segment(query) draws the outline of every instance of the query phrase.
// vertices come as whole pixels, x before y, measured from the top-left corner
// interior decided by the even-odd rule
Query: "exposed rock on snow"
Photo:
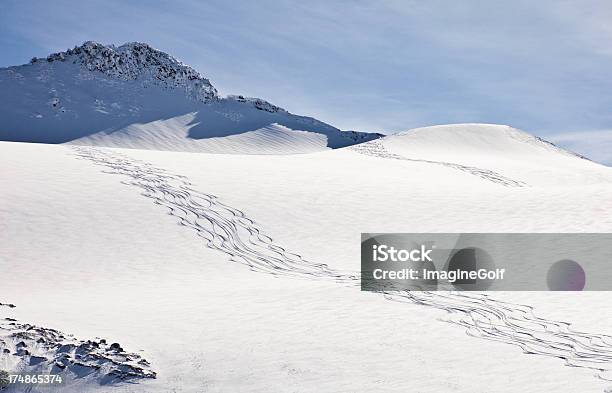
[[[8,365],[8,371],[16,373],[57,374],[68,380],[86,377],[89,381],[94,380],[101,384],[106,384],[145,378],[155,378],[156,374],[150,367],[149,363],[138,354],[125,352],[118,343],[108,345],[104,339],[80,340],[54,329],[45,328],[25,323],[20,323],[12,318],[4,318],[0,323],[0,358],[5,369]]]
[[[52,54],[45,59],[32,58],[31,64],[39,61],[56,62],[68,62],[81,65],[90,71],[99,71],[111,77],[124,80],[140,80],[146,85],[158,85],[164,87],[184,89],[188,97],[204,102],[208,102],[218,98],[217,91],[209,81],[192,68],[180,62],[173,57],[151,47],[145,43],[133,42],[116,47],[112,45],[104,45],[91,41],[87,41],[82,45],[66,51]]]
[[[253,105],[257,109],[272,113],[283,112],[288,112],[284,109],[279,107],[259,98],[245,97],[241,95],[231,95],[226,98],[229,100],[234,100],[238,102],[249,103]]]

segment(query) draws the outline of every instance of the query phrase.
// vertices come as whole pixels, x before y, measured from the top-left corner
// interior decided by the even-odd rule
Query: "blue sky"
[[[473,122],[509,124],[576,149],[600,161],[612,163],[612,7],[609,1],[319,1],[171,1],[24,1],[2,0],[0,7],[0,66],[23,64],[31,58],[66,49],[87,40],[118,44],[140,40],[171,54],[207,76],[222,94],[242,94],[264,98],[293,112],[313,116],[341,128],[390,133],[419,126],[448,123]]]

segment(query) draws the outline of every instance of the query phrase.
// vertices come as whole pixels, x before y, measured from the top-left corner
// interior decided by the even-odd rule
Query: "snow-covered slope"
[[[506,125],[484,124],[452,124],[417,128],[401,132],[385,138],[385,144],[395,151],[409,154],[415,158],[443,159],[465,163],[482,161],[493,157],[497,160],[509,160],[515,163],[526,160],[530,162],[555,160],[565,157],[582,157],[557,147],[550,143],[523,131]]]
[[[376,156],[429,163],[450,167],[486,178],[495,179],[502,183],[521,185],[544,185],[557,186],[569,181],[578,184],[596,184],[607,178],[608,174],[607,168],[525,132],[505,125],[479,124],[452,124],[412,129],[359,145],[353,147],[363,153]]]
[[[46,145],[1,142],[0,157],[0,268],[7,274],[0,287],[0,302],[16,304],[15,308],[0,307],[0,317],[73,334],[79,339],[120,343],[125,352],[108,351],[107,345],[66,360],[69,384],[46,392],[191,392],[199,390],[253,392],[372,392],[439,391],[474,392],[474,386],[486,386],[486,392],[515,392],[517,386],[539,392],[603,391],[611,383],[592,377],[600,371],[578,367],[564,367],[564,358],[611,372],[609,363],[593,363],[584,353],[610,356],[610,340],[588,334],[612,333],[611,306],[607,293],[496,293],[468,307],[456,298],[451,311],[413,304],[432,298],[398,299],[396,303],[374,293],[363,293],[346,278],[337,283],[328,273],[359,271],[359,232],[609,232],[612,228],[611,207],[612,169],[561,153],[551,151],[550,168],[563,164],[557,177],[527,164],[539,150],[496,169],[489,168],[488,149],[461,154],[465,146],[455,143],[455,161],[468,156],[482,166],[444,165],[428,157],[417,159],[375,148],[353,147],[309,154],[277,156],[209,154]],[[92,360],[139,354],[156,377],[102,385],[107,368],[95,369]],[[0,352],[0,360],[10,359],[6,369],[38,370],[64,354],[40,350],[35,340],[26,340],[27,349],[37,356],[14,352],[13,340],[7,340],[11,353]],[[571,322],[585,335],[559,333],[560,327],[549,321]],[[397,142],[408,135],[382,140],[384,148],[402,150]],[[515,303],[532,305],[539,320],[520,319],[532,311]],[[518,345],[544,356],[524,355]],[[1,339],[12,321],[0,324]],[[496,300],[513,302],[500,308]],[[476,339],[492,332],[492,340]]]
[[[0,69],[0,140],[29,142],[95,144],[101,146],[136,147],[148,149],[243,153],[291,153],[342,147],[377,138],[378,134],[345,132],[313,118],[295,115],[262,99],[239,96],[220,97],[209,80],[171,56],[142,43],[131,43],[116,47],[87,42],[82,46],[41,59],[33,59],[30,64]]]

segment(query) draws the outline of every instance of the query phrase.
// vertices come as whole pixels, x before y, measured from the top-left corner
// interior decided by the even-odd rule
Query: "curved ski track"
[[[325,280],[356,287],[360,285],[360,273],[337,271],[325,264],[308,261],[299,255],[288,251],[276,243],[251,219],[243,212],[221,202],[216,196],[196,191],[184,176],[175,175],[146,163],[106,149],[87,147],[73,147],[79,158],[88,160],[107,169],[102,172],[125,175],[128,179],[122,183],[141,188],[144,196],[169,209],[170,213],[179,219],[180,224],[195,230],[208,247],[225,253],[234,261],[248,266],[253,271],[302,279]],[[496,300],[483,293],[449,291],[429,292],[402,291],[384,293],[385,298],[394,301],[414,303],[447,311],[444,321],[465,327],[468,335],[518,346],[526,353],[563,359],[568,366],[593,369],[597,378],[612,382],[612,335],[586,333],[572,330],[569,323],[545,319],[535,315],[531,306],[511,303]]]
[[[508,178],[494,171],[486,169],[482,169],[477,167],[467,166],[454,163],[409,158],[388,152],[380,140],[374,140],[369,142],[358,144],[350,147],[350,149],[361,154],[375,157],[407,161],[426,163],[444,166],[459,170],[481,178],[488,181],[508,187],[523,187],[528,184]]]

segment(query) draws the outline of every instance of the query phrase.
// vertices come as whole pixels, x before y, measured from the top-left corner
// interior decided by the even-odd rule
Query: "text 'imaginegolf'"
[[[449,233],[415,233],[391,234],[363,233],[361,241],[361,288],[365,291],[393,291],[412,290],[416,291],[457,290],[548,291],[612,290],[612,234],[607,233],[597,234],[578,233],[574,234],[478,233],[453,234]]]

